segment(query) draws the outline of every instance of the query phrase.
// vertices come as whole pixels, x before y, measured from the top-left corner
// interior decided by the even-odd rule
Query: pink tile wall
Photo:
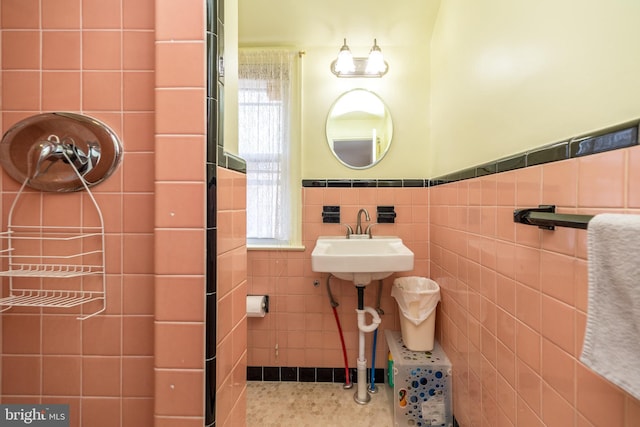
[[[640,146],[435,187],[430,190],[431,274],[441,286],[443,300],[437,313],[438,335],[454,365],[454,413],[461,426],[519,426],[630,427],[640,425],[640,403],[588,369],[579,361],[586,322],[587,298],[587,269],[586,230],[564,228],[549,231],[513,223],[512,214],[515,207],[533,207],[539,204],[557,204],[559,213],[640,212],[637,165],[640,160]]]
[[[175,2],[160,0],[8,0],[1,3],[2,118],[3,131],[22,118],[45,111],[77,111],[105,121],[122,139],[125,152],[123,164],[109,180],[93,189],[105,217],[107,260],[107,313],[80,323],[71,313],[47,310],[43,313],[14,309],[3,315],[3,353],[2,400],[7,403],[31,401],[71,404],[71,426],[130,426],[203,424],[204,377],[204,193],[205,111],[203,1],[195,2],[176,13]],[[59,211],[58,195],[36,195],[31,203],[42,204],[47,218]],[[4,214],[18,187],[7,175],[2,177],[2,201]],[[190,63],[192,73],[176,74],[171,64]],[[177,157],[175,152],[189,152],[188,158]]]
[[[155,177],[154,237],[155,305],[155,426],[173,426],[204,425],[205,323],[206,186],[205,169],[206,138],[204,2],[198,1],[147,0],[147,14],[137,12],[131,0],[129,16],[132,20],[138,17],[148,19],[155,28],[154,92],[152,99],[154,103],[155,153],[149,175]],[[130,80],[123,82],[133,88],[146,83],[145,75],[132,75]],[[144,62],[136,48],[123,52],[134,63]],[[136,45],[148,42],[142,34],[131,34],[129,40]],[[181,64],[182,73],[176,72],[176,64]]]
[[[218,309],[216,358],[217,362],[217,392],[216,425],[232,427],[244,425],[246,421],[247,324],[246,309],[247,279],[246,220],[246,175],[223,168],[217,168],[218,201],[217,286]]]
[[[76,321],[74,311],[13,309],[3,314],[2,346],[2,403],[46,402],[71,404],[71,426],[137,426],[153,424],[154,310],[153,264],[154,142],[154,26],[147,16],[153,16],[153,2],[132,0],[103,1],[91,0],[5,0],[0,5],[2,72],[2,131],[23,118],[46,111],[71,111],[84,113],[106,122],[122,139],[126,158],[113,176],[95,188],[94,193],[104,215],[106,236],[107,308],[105,313],[85,321]],[[58,217],[79,199],[79,195],[34,194],[25,208],[42,209],[43,218]],[[3,218],[19,186],[3,172],[2,183]]]
[[[341,209],[341,221],[355,227],[357,211],[366,207],[374,223],[377,205],[394,205],[397,214],[396,223],[375,225],[373,234],[400,236],[415,255],[415,269],[402,275],[428,276],[429,263],[427,190],[423,188],[302,188],[304,251],[248,251],[248,289],[250,294],[268,294],[270,298],[270,312],[263,318],[248,318],[248,366],[339,367],[344,366],[340,340],[326,288],[326,275],[311,271],[311,254],[317,237],[323,235],[341,235],[347,230],[338,224],[323,224],[321,214],[323,205],[339,205]],[[340,305],[337,309],[345,338],[349,367],[356,367],[358,336],[356,312],[357,292],[353,284],[333,278],[331,282],[332,293]],[[384,310],[379,337],[385,328],[400,329],[396,302],[390,295],[394,275],[384,280],[380,307]],[[376,367],[386,367],[388,349],[384,339],[378,339]],[[365,289],[365,305],[375,307],[378,288],[378,283],[372,283]],[[372,335],[368,333],[366,356],[370,363]],[[313,286],[316,279],[320,285]]]
[[[2,54],[1,56],[2,48],[3,33],[4,32],[0,31],[0,82],[2,81],[3,65]],[[4,174],[0,174],[0,193],[2,192],[3,184]],[[0,111],[2,111],[3,104],[2,103],[2,87],[0,84]],[[0,114],[0,129],[4,129],[3,124],[2,114]],[[0,212],[4,211],[3,205],[2,198],[0,198]],[[2,340],[0,338],[0,354],[2,354],[3,350]],[[5,220],[3,215],[0,213],[0,223],[4,223]],[[3,326],[2,321],[2,316],[0,316],[0,328],[4,327]],[[2,375],[2,368],[0,364],[0,378]],[[2,17],[1,7],[0,10],[0,24]]]

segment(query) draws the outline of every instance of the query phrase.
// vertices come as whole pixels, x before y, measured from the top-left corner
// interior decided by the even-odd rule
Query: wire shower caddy
[[[83,309],[77,318],[84,321],[106,310],[104,234],[104,222],[102,213],[86,181],[72,162],[66,162],[79,178],[95,210],[96,216],[95,225],[91,226],[82,224],[89,217],[83,211],[80,215],[80,225],[76,226],[63,225],[59,226],[46,224],[41,211],[38,224],[18,224],[14,214],[30,177],[25,179],[14,199],[8,214],[7,231],[0,233],[0,256],[1,266],[0,277],[7,277],[9,282],[9,295],[0,299],[0,313],[15,307],[66,308],[76,307],[89,303],[95,302],[87,314]]]

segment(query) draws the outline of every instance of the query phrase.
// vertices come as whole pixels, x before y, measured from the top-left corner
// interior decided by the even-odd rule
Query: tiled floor
[[[393,427],[393,414],[391,402],[393,391],[385,384],[377,384],[378,392],[371,395],[371,401],[365,405],[358,404],[354,401],[355,387],[345,391],[340,383],[270,382],[257,382],[249,381],[247,387],[247,427]]]

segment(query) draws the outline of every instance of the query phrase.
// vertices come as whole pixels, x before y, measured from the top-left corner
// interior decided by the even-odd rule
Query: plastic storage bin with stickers
[[[410,276],[395,279],[392,291],[392,295],[399,305],[401,332],[386,330],[385,333],[390,352],[389,363],[389,384],[393,389],[394,426],[399,427],[409,426],[414,427],[453,427],[452,394],[452,379],[451,364],[443,350],[434,338],[434,334],[436,306],[440,299],[439,285],[432,280],[421,277]]]

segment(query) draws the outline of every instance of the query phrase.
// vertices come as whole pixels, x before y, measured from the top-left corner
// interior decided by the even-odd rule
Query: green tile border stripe
[[[217,148],[219,148],[218,159],[218,166],[238,172],[246,174],[246,161],[240,157],[230,153],[224,151],[221,146]]]
[[[365,179],[361,180],[355,179],[302,179],[302,187],[311,188],[318,187],[341,188],[386,188],[395,187],[399,188],[404,187],[427,187],[429,183],[429,180],[419,179],[378,179]]]
[[[532,149],[522,153],[502,158],[431,179],[306,179],[302,179],[302,187],[309,188],[319,187],[338,188],[378,188],[385,187],[389,188],[428,187],[499,173],[546,163],[570,159],[638,145],[640,130],[640,119],[634,120],[559,142]],[[241,157],[222,151],[219,155],[219,166],[237,171],[246,174],[246,163]]]
[[[590,155],[612,150],[631,147],[639,144],[639,134],[640,118],[632,121],[627,122],[563,141],[554,143],[518,154],[435,178],[430,180],[429,187],[483,176],[542,164]]]

